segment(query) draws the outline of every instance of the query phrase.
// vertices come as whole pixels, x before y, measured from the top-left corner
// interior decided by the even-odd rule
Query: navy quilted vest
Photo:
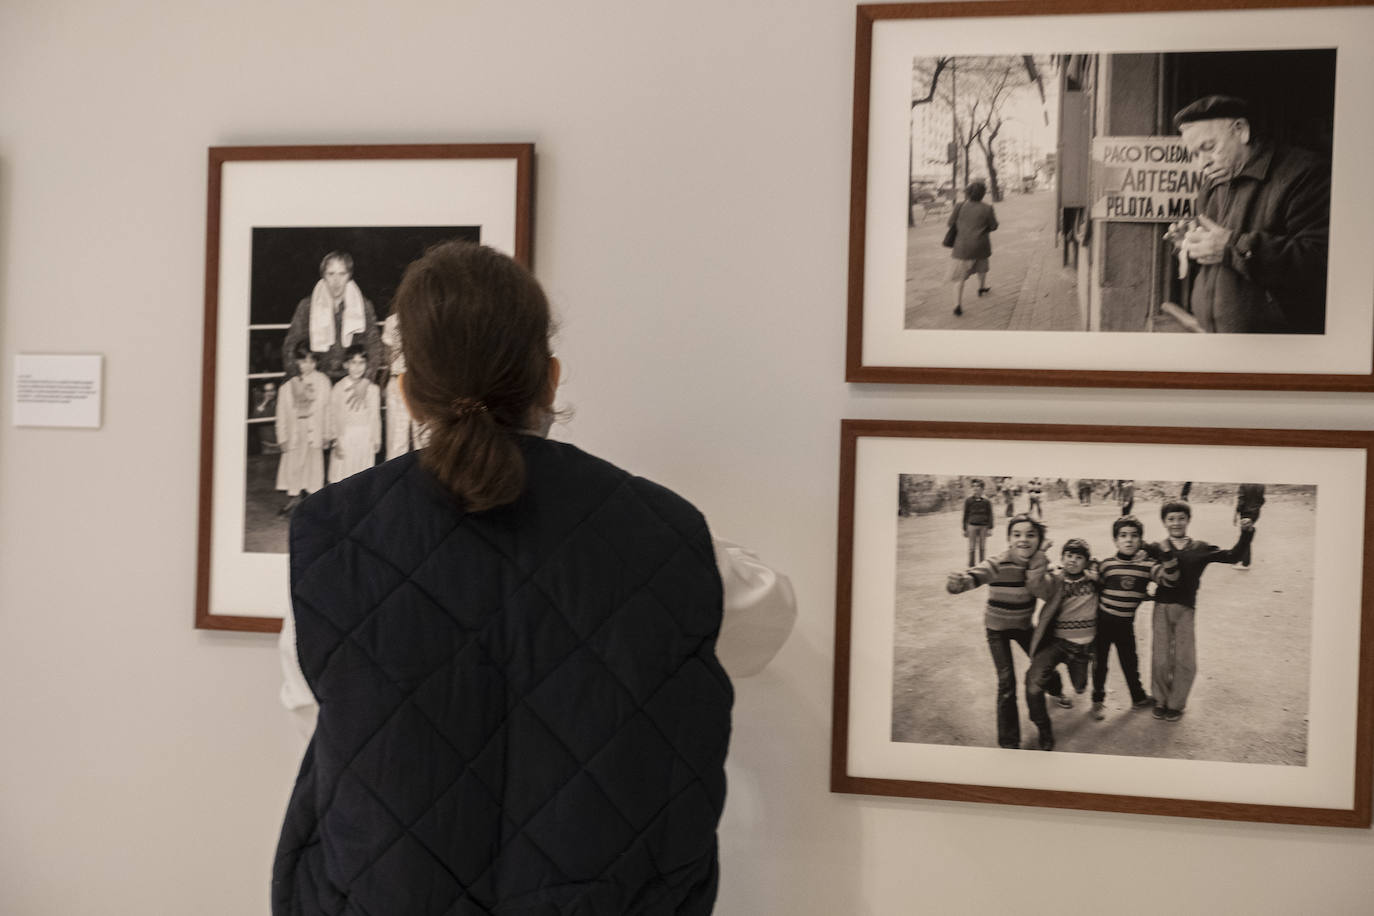
[[[722,614],[721,585],[705,520],[680,496],[565,444],[522,436],[528,469],[527,491],[516,503],[483,513],[462,514],[411,453],[316,493],[297,510],[291,531],[291,578],[301,666],[321,705],[318,725],[291,796],[274,867],[273,914],[376,916],[499,914],[705,914],[712,909],[717,882],[716,826],[723,807],[732,689],[713,652]]]

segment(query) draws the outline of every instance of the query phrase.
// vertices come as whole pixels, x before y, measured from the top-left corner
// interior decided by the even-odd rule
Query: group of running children
[[[1038,748],[1053,751],[1055,742],[1046,699],[1047,693],[1062,708],[1072,708],[1073,700],[1065,693],[1058,667],[1064,664],[1077,694],[1086,691],[1089,667],[1092,671],[1091,718],[1105,720],[1105,687],[1109,650],[1114,647],[1136,711],[1152,707],[1154,718],[1168,722],[1180,721],[1196,673],[1195,608],[1200,579],[1208,564],[1247,562],[1255,530],[1252,517],[1239,517],[1240,533],[1237,544],[1227,551],[1187,535],[1192,509],[1186,500],[1165,501],[1160,514],[1168,536],[1162,542],[1145,544],[1143,523],[1133,515],[1122,515],[1111,524],[1115,554],[1096,560],[1084,539],[1071,537],[1060,550],[1061,567],[1050,569],[1045,524],[1027,515],[1015,515],[1007,524],[1008,549],[1000,556],[981,558],[982,540],[992,523],[991,506],[982,495],[983,482],[974,480],[962,522],[970,547],[970,569],[950,573],[946,585],[952,595],[988,586],[984,623],[998,679],[997,726],[999,747],[1020,748],[1020,725],[1011,644],[1019,645],[1031,660],[1025,679],[1029,718],[1039,729]],[[1139,604],[1152,597],[1155,603],[1152,621],[1152,696],[1141,685],[1133,622]],[[1036,620],[1037,598],[1044,603]]]

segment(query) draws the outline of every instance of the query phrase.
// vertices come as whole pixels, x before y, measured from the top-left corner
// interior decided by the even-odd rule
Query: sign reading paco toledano
[[[1201,171],[1193,165],[1193,158],[1179,137],[1108,137],[1094,137],[1092,146],[1094,199],[1091,218],[1118,221],[1166,222],[1196,216],[1196,198],[1201,189]]]

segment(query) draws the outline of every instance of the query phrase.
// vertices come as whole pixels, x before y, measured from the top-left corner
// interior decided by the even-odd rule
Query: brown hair
[[[547,299],[535,278],[514,260],[487,247],[455,240],[434,246],[408,267],[393,299],[392,309],[398,316],[405,360],[404,395],[412,413],[428,427],[431,439],[421,453],[421,461],[468,511],[480,511],[513,502],[524,489],[525,470],[516,435],[531,426],[549,391],[551,318]]]

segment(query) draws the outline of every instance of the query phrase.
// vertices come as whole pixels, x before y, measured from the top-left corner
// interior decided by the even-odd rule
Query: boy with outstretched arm
[[[987,641],[998,679],[997,714],[997,733],[999,747],[1017,749],[1020,745],[1020,724],[1017,700],[1017,680],[1013,664],[1012,643],[1017,644],[1029,655],[1033,616],[1037,601],[1027,586],[1028,568],[1033,561],[1043,565],[1044,526],[1024,514],[1011,518],[1007,528],[1008,550],[999,556],[992,557],[964,572],[949,573],[946,588],[953,595],[985,585],[989,587],[984,617]],[[1062,681],[1054,671],[1045,689],[1058,698],[1061,705],[1072,705],[1062,694]]]
[[[1046,691],[1057,678],[1056,668],[1061,662],[1067,665],[1074,688],[1081,690],[1086,685],[1089,660],[1091,656],[1097,616],[1098,584],[1089,568],[1091,550],[1086,542],[1078,538],[1070,538],[1061,550],[1061,570],[1049,572],[1042,549],[1028,567],[1027,582],[1030,592],[1046,599],[1030,644],[1031,663],[1026,675],[1026,699],[1029,717],[1039,730],[1038,746],[1045,751],[1054,750],[1054,737],[1045,699]]]
[[[1113,522],[1112,531],[1117,553],[1098,564],[1099,594],[1093,670],[1092,717],[1097,720],[1105,719],[1105,685],[1110,648],[1114,647],[1131,697],[1133,708],[1142,709],[1153,705],[1153,699],[1143,688],[1139,675],[1134,626],[1136,610],[1149,597],[1147,589],[1151,581],[1162,587],[1176,584],[1179,576],[1177,561],[1173,556],[1158,561],[1142,550],[1143,523],[1135,516],[1125,515]]]
[[[1233,564],[1242,557],[1254,536],[1253,521],[1242,517],[1239,541],[1228,551],[1188,536],[1187,532],[1191,519],[1191,507],[1185,501],[1171,501],[1162,506],[1161,514],[1168,536],[1164,541],[1149,546],[1146,551],[1165,562],[1171,557],[1177,560],[1178,578],[1175,584],[1157,587],[1152,630],[1152,687],[1155,701],[1154,718],[1176,723],[1182,716],[1196,672],[1195,620],[1197,595],[1202,575],[1210,563]]]

